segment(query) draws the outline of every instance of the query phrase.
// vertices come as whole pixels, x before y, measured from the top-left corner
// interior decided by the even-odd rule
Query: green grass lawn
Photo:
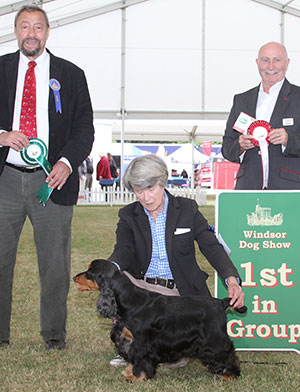
[[[68,350],[62,351],[46,352],[39,331],[39,282],[35,250],[31,226],[27,220],[21,237],[15,274],[13,310],[11,328],[11,343],[9,347],[0,348],[0,392],[52,392],[143,391],[188,391],[216,391],[269,392],[300,391],[300,355],[294,352],[239,352],[242,371],[240,379],[230,382],[223,382],[206,371],[198,360],[193,360],[184,368],[175,370],[159,368],[155,378],[144,383],[131,384],[126,382],[124,377],[120,374],[121,369],[109,366],[109,361],[115,354],[114,348],[109,338],[111,325],[110,321],[99,317],[96,310],[97,293],[78,292],[72,283],[68,301],[68,334],[67,338]],[[119,207],[94,206],[78,206],[74,209],[72,259],[72,276],[84,270],[94,258],[106,258],[112,252]],[[213,270],[198,252],[197,257],[203,268],[210,275],[209,286],[213,291]],[[202,213],[206,216],[210,224],[214,224],[214,206],[201,207]],[[282,365],[276,365],[277,361],[287,363]]]

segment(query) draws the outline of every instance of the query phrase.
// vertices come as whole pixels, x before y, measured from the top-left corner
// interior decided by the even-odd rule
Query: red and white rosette
[[[267,122],[263,120],[254,121],[248,128],[247,133],[248,134],[253,136],[253,139],[251,141],[253,145],[260,148],[262,167],[263,180],[262,189],[266,189],[268,184],[269,170],[269,153],[268,149],[269,141],[269,134],[271,130],[273,130],[272,126]]]

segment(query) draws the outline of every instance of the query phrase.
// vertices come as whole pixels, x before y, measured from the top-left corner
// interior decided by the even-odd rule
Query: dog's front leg
[[[147,375],[144,373],[146,372],[141,371],[138,376],[135,376],[133,373],[133,368],[134,368],[132,364],[130,364],[122,373],[125,377],[128,382],[139,381],[147,381]]]

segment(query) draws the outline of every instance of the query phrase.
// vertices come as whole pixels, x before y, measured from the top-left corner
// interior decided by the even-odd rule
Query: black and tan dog
[[[100,294],[97,305],[98,310],[102,316],[113,319],[114,323],[111,333],[111,338],[115,345],[119,354],[131,364],[122,373],[128,381],[143,381],[155,376],[157,367],[160,363],[169,362],[174,362],[183,358],[198,358],[207,368],[211,372],[220,376],[227,381],[240,375],[240,364],[233,345],[227,334],[226,325],[227,321],[226,310],[229,306],[230,298],[220,299],[209,297],[196,297],[165,296],[138,288],[113,264],[105,260],[94,260],[86,271],[79,274],[73,278],[78,289],[91,291],[100,289]],[[246,312],[245,307],[239,312]]]

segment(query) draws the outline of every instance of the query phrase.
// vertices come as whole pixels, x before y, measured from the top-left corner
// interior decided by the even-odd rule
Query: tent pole
[[[192,169],[191,182],[192,198],[194,198],[194,148],[195,136],[193,132],[192,134],[191,144],[192,148]]]
[[[280,41],[282,45],[284,45],[285,37],[285,14],[282,10],[281,12],[281,16],[280,31]]]
[[[191,153],[192,159],[192,173],[191,180],[192,194],[192,198],[194,198],[194,150],[195,152],[194,148],[195,140],[196,133],[198,126],[193,126],[192,130],[190,134],[191,139],[192,151],[192,155]]]
[[[201,110],[204,114],[205,110],[205,88],[206,68],[206,57],[205,59],[206,51],[206,23],[205,25],[206,19],[206,5],[205,0],[202,0],[202,97]]]
[[[122,18],[122,31],[121,64],[121,123],[122,121],[121,130],[121,147],[120,182],[120,190],[124,189],[123,188],[122,180],[124,173],[124,145],[125,123],[125,112],[126,114],[125,105],[125,70],[126,48],[126,8],[122,8],[121,12]]]

